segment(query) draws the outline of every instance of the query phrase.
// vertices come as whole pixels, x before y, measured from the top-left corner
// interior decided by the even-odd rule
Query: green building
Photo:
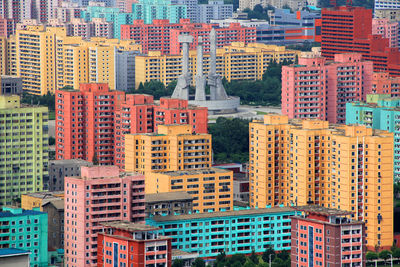
[[[0,206],[5,205],[10,205],[20,198],[21,194],[31,193],[43,190],[44,180],[48,178],[48,122],[48,107],[43,107],[30,105],[20,104],[20,97],[15,95],[0,95]]]
[[[164,236],[172,237],[172,249],[177,249],[191,253],[198,253],[200,257],[216,257],[220,252],[224,252],[228,255],[239,254],[250,254],[253,250],[257,253],[263,253],[269,246],[278,251],[291,249],[291,216],[295,215],[296,211],[289,207],[273,207],[271,208],[248,209],[220,212],[198,213],[183,215],[159,216],[150,217],[146,220],[146,224],[161,228],[159,233]]]
[[[139,0],[138,3],[132,4],[132,11],[134,19],[138,19],[143,20],[145,24],[152,24],[154,19],[168,19],[170,23],[179,23],[180,19],[187,18],[187,9],[186,5],[171,4],[171,0]]]
[[[87,9],[81,12],[81,18],[88,22],[95,18],[104,18],[108,22],[113,22],[113,38],[121,39],[121,25],[127,25],[133,23],[133,14],[129,13],[121,12],[119,8],[106,7],[92,6],[88,6]]]
[[[396,182],[400,181],[400,98],[393,98],[388,94],[375,94],[367,96],[367,102],[355,102],[346,104],[346,124],[358,124],[365,125],[374,129],[385,130],[394,133],[394,181]]]
[[[40,212],[40,208],[35,208],[32,210],[24,210],[20,208],[15,208],[3,207],[0,213],[0,249],[14,248],[29,251],[31,252],[30,257],[30,267],[48,267],[48,221],[47,214],[43,212]]]

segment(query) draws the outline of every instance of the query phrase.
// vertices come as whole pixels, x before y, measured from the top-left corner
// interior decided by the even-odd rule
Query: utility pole
[[[271,267],[271,258],[272,254],[270,254],[269,257],[269,267]]]

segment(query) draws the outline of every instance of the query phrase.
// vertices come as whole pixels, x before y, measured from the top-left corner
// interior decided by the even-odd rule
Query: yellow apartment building
[[[8,73],[7,52],[7,38],[3,37],[0,37],[0,75],[5,75]]]
[[[31,210],[36,207],[39,207],[42,212],[42,206],[47,203],[53,200],[57,200],[64,199],[64,192],[62,191],[57,191],[55,192],[39,192],[21,195],[21,208],[28,210]]]
[[[232,171],[215,168],[209,168],[207,169],[168,172],[154,173],[147,173],[145,176],[145,186],[146,194],[168,192],[172,192],[185,191],[194,197],[193,204],[193,210],[200,212],[219,211],[233,210],[233,173]]]
[[[174,171],[200,169],[211,167],[212,147],[210,134],[192,134],[192,125],[158,125],[158,133],[130,134],[125,135],[125,170],[128,172],[138,172],[142,173]]]
[[[249,125],[250,145],[249,165],[250,181],[250,206],[255,207],[275,206],[280,204],[289,205],[300,205],[315,204],[327,207],[352,211],[355,219],[366,221],[367,246],[372,249],[377,245],[388,249],[393,243],[393,134],[385,131],[374,130],[361,126],[351,126],[331,125],[327,122],[316,120],[295,120],[289,121],[287,116],[273,114],[265,115],[264,121],[254,121]]]
[[[140,51],[141,46],[129,40],[121,41],[115,39],[97,38],[93,38],[89,41],[84,40],[80,37],[74,37],[66,36],[66,28],[62,27],[46,27],[42,25],[40,26],[29,26],[25,29],[17,30],[15,35],[8,39],[9,50],[20,51],[17,53],[9,53],[7,60],[8,62],[9,74],[19,76],[23,79],[23,89],[31,94],[42,95],[48,92],[53,93],[58,89],[68,86],[78,88],[80,83],[108,83],[111,89],[116,89],[116,57],[118,51]]]
[[[282,62],[285,60],[294,61],[302,52],[295,50],[288,50],[283,46],[270,45],[258,43],[253,43],[246,45],[240,42],[235,42],[230,45],[223,48],[217,49],[217,64],[216,69],[218,74],[224,77],[229,81],[234,80],[251,80],[262,79],[262,76],[271,61]],[[154,80],[160,81],[167,85],[171,82],[176,80],[182,72],[181,55],[163,55],[158,51],[149,51],[148,55],[142,55],[136,56],[135,75],[135,84],[136,88],[142,83]],[[197,51],[193,50],[189,52],[190,62],[190,69],[194,79],[197,69]],[[210,54],[204,54],[203,69],[204,73],[208,73],[210,68]]]

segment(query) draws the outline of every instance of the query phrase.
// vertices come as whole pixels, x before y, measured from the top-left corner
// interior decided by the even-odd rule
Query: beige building
[[[259,4],[264,7],[266,7],[270,5],[276,8],[282,8],[285,6],[289,6],[293,11],[302,10],[302,8],[307,6],[307,0],[239,0],[239,10],[242,11],[247,8],[254,9],[255,6]]]
[[[218,74],[225,78],[229,81],[234,80],[253,80],[262,79],[262,76],[271,61],[282,62],[285,60],[294,62],[301,52],[294,50],[288,50],[283,46],[270,45],[258,43],[253,43],[246,45],[240,42],[235,42],[230,45],[223,48],[217,49],[217,64],[216,69]],[[149,51],[149,55],[140,55],[136,56],[135,76],[135,86],[136,88],[142,83],[154,80],[160,81],[166,85],[175,80],[182,74],[182,55],[161,55],[161,52],[155,51]],[[190,65],[189,65],[193,80],[197,72],[197,50],[192,50],[189,54]],[[210,54],[204,54],[203,65],[203,69],[204,73],[208,73],[210,68]]]

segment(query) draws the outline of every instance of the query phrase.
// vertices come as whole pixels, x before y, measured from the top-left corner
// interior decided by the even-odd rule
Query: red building
[[[297,207],[296,209],[304,214],[291,217],[291,266],[307,267],[310,266],[328,266],[332,267],[353,266],[365,266],[366,262],[365,223],[361,221],[355,221],[350,219],[351,212],[325,208],[318,206],[309,205],[304,207]]]
[[[80,90],[58,90],[56,93],[56,125],[55,129],[56,139],[56,159],[81,159],[93,162],[95,154],[100,164],[113,164],[114,144],[114,112],[118,109],[125,98],[125,92],[109,90],[108,84],[80,84]]]
[[[124,135],[128,133],[151,133],[157,131],[157,126],[161,124],[189,124],[193,126],[193,133],[207,133],[208,119],[208,115],[207,108],[201,107],[189,106],[187,100],[165,98],[161,98],[158,104],[154,103],[153,96],[147,95],[126,95],[126,100],[121,104],[121,108],[115,112],[115,157],[114,164],[123,169],[125,165],[124,156]]]
[[[282,104],[281,106],[282,114],[288,115],[289,118],[315,118],[323,120],[327,120],[332,123],[345,123],[346,102],[365,101],[367,93],[371,93],[371,86],[373,71],[373,66],[372,61],[368,61],[362,60],[362,55],[355,53],[348,53],[344,54],[336,54],[333,61],[327,61],[324,57],[306,58],[300,58],[297,65],[283,66],[282,71]]]
[[[166,20],[154,20],[152,24],[146,24],[141,20],[135,20],[132,25],[121,25],[121,38],[134,40],[142,45],[142,53],[148,53],[148,51],[161,51],[162,54],[180,54],[180,47],[176,45],[179,44],[178,37],[181,34],[188,33],[194,37],[194,42],[191,44],[190,49],[196,49],[198,36],[203,36],[205,51],[209,51],[209,34],[212,28],[216,28],[218,41],[217,43],[218,47],[222,47],[228,45],[232,42],[240,42],[251,43],[256,41],[256,29],[253,27],[243,27],[237,23],[232,23],[228,28],[219,28],[217,24],[195,23],[191,23],[189,19],[181,19],[179,23],[173,24]]]
[[[163,267],[172,266],[171,238],[158,235],[159,228],[142,224],[135,224],[125,221],[115,221],[101,224],[105,227],[103,231],[98,233],[97,267],[105,267],[122,266],[133,267],[152,266]]]
[[[383,71],[388,72],[394,76],[400,76],[400,53],[398,49],[389,47],[389,39],[384,38],[380,35],[372,35],[372,10],[361,7],[341,6],[322,10],[322,30],[321,45],[322,55],[328,59],[333,60],[335,54],[352,52],[361,53],[364,59],[373,61],[374,65],[374,71]]]
[[[207,133],[208,119],[208,108],[189,106],[187,100],[165,98],[161,98],[158,104],[154,102],[153,96],[147,95],[127,95],[123,92],[110,90],[107,84],[81,84],[80,90],[60,89],[56,93],[56,159],[81,159],[93,162],[95,156],[101,165],[116,165],[123,169],[124,165],[124,133],[151,133],[157,130],[157,126],[161,124],[191,124],[195,133]]]
[[[15,29],[16,25],[15,21],[13,19],[1,18],[0,16],[0,37],[7,37],[7,39],[11,35],[15,33]]]

